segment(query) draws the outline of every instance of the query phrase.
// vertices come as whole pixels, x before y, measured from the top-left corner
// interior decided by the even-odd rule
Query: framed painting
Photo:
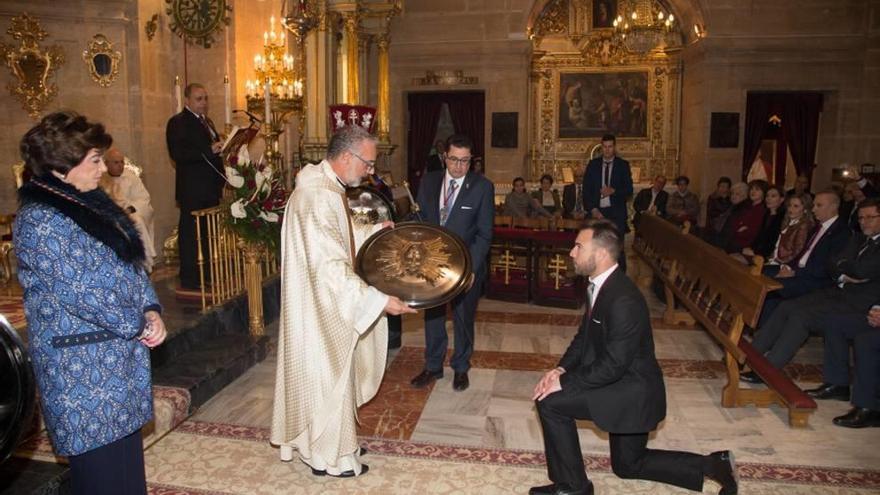
[[[518,143],[517,129],[518,123],[518,112],[492,112],[492,119],[491,146],[501,148],[518,148]]]
[[[617,0],[593,0],[592,5],[592,26],[594,29],[601,28],[613,28],[613,22],[617,15]]]
[[[647,138],[649,117],[648,98],[648,82],[649,76],[647,70],[636,72],[594,72],[560,73],[560,79],[558,100],[558,139],[583,139],[596,138],[609,133],[619,138]]]

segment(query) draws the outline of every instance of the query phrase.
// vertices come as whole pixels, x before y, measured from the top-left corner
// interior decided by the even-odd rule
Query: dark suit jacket
[[[591,418],[602,430],[612,433],[642,433],[651,431],[665,418],[666,410],[665,388],[662,373],[655,356],[649,312],[644,296],[623,271],[617,268],[602,285],[590,315],[585,315],[578,332],[558,364],[567,371],[559,378],[562,388],[581,395]]]
[[[848,238],[849,232],[844,218],[839,216],[819,240],[803,268],[799,267],[800,257],[788,264],[796,273],[792,278],[777,279],[783,284],[783,288],[775,294],[783,298],[789,298],[798,297],[814,290],[834,284],[834,278],[831,272],[832,266],[832,255],[839,253],[845,248]],[[777,268],[772,266],[772,270],[764,273],[771,276],[775,275]],[[812,233],[808,238],[806,250],[812,237]]]
[[[852,235],[843,251],[833,257],[831,276],[835,281],[840,276],[845,274],[852,278],[867,281],[863,283],[845,283],[842,289],[847,303],[857,312],[867,311],[877,298],[880,293],[880,240],[874,241],[869,247],[862,249],[865,245],[866,236],[860,233]]]
[[[652,194],[652,188],[647,188],[640,191],[636,196],[633,202],[633,207],[635,211],[634,220],[634,225],[642,211],[647,210],[651,202]],[[669,196],[668,192],[661,190],[657,195],[654,203],[657,210],[657,216],[665,218],[666,216],[666,206]]]
[[[494,218],[494,184],[482,175],[471,171],[467,173],[453,205],[445,227],[461,237],[470,252],[474,273],[478,280],[484,276],[487,258],[493,234]],[[442,186],[446,173],[442,170],[429,173],[423,177],[418,193],[417,202],[426,222],[439,225],[440,221],[439,203]]]
[[[564,186],[562,198],[563,210],[563,214],[565,218],[572,218],[577,198],[576,184],[569,184]],[[590,213],[586,210],[583,186],[581,182],[582,191],[581,196],[582,206],[586,214]]]
[[[611,206],[607,208],[599,208],[601,196],[603,159],[599,157],[589,161],[584,177],[584,204],[586,211],[590,212],[594,208],[598,208],[602,215],[615,223],[622,233],[628,232],[626,202],[633,193],[633,184],[629,162],[618,157],[614,158],[609,185],[616,190],[611,196]]]
[[[211,150],[212,143],[216,141],[194,113],[184,107],[184,110],[170,118],[166,127],[166,140],[169,153],[176,166],[175,197],[181,207],[190,210],[218,205],[224,183],[224,169],[221,157]]]

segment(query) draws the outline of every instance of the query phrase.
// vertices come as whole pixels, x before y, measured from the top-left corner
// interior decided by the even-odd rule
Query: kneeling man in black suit
[[[704,456],[693,453],[647,449],[648,434],[666,417],[666,403],[663,376],[655,355],[648,308],[644,297],[636,286],[617,265],[622,251],[622,238],[614,224],[606,220],[587,222],[579,233],[570,254],[578,274],[589,277],[587,308],[578,332],[556,368],[547,372],[535,387],[534,397],[542,426],[549,477],[553,484],[531,488],[528,494],[593,495],[593,486],[586,475],[576,427],[575,419],[590,420],[609,434],[612,469],[619,477],[658,481],[701,492],[705,476],[722,484],[721,495],[737,494],[737,484],[733,456],[728,450]]]

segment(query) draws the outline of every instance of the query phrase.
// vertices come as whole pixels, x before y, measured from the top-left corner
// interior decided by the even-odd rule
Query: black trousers
[[[826,328],[824,347],[823,381],[837,386],[850,386],[850,345],[853,349],[855,369],[852,382],[852,404],[857,407],[880,411],[880,331],[870,326],[864,313],[830,314],[821,321]]]
[[[146,486],[142,438],[140,429],[133,433],[116,441],[81,454],[69,457],[72,491],[72,495],[146,495]]]
[[[580,393],[561,390],[536,403],[543,431],[549,480],[567,489],[581,489],[588,481],[579,442],[575,419],[590,420],[591,416]],[[648,432],[635,434],[609,434],[610,453],[613,472],[621,478],[651,480],[698,491],[702,490],[704,474],[704,456],[687,452],[647,449]]]
[[[843,300],[843,292],[833,287],[813,292],[798,298],[783,301],[773,310],[766,322],[758,328],[752,343],[756,350],[764,354],[775,367],[782,369],[794,356],[811,334],[823,334],[825,330],[822,324],[822,317],[828,314],[843,311],[845,307],[840,304]]]
[[[179,272],[181,287],[188,289],[196,289],[200,287],[200,280],[198,266],[198,251],[196,245],[196,219],[192,215],[192,211],[202,209],[202,207],[197,208],[181,205],[178,229]],[[204,256],[207,257],[208,251],[207,222],[203,217],[200,222],[201,248]],[[209,260],[205,258],[206,276],[206,283],[209,279],[208,264]]]
[[[474,331],[475,315],[479,299],[482,293],[482,285],[485,277],[477,274],[477,279],[471,289],[455,298],[451,304],[453,315],[454,337],[454,351],[450,361],[450,365],[456,373],[466,373],[470,367],[470,360],[474,347]],[[448,344],[448,337],[446,329],[446,305],[425,310],[425,331],[426,338],[425,361],[425,369],[432,371],[442,370]]]

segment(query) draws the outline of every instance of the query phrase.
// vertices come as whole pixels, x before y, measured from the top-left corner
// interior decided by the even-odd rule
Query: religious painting
[[[592,16],[592,26],[594,29],[599,28],[612,28],[614,19],[617,15],[617,0],[593,0],[592,5],[593,9]]]
[[[575,73],[560,73],[558,107],[558,139],[584,139],[600,137],[605,134],[613,134],[619,138],[648,138],[648,72],[633,72]]]

